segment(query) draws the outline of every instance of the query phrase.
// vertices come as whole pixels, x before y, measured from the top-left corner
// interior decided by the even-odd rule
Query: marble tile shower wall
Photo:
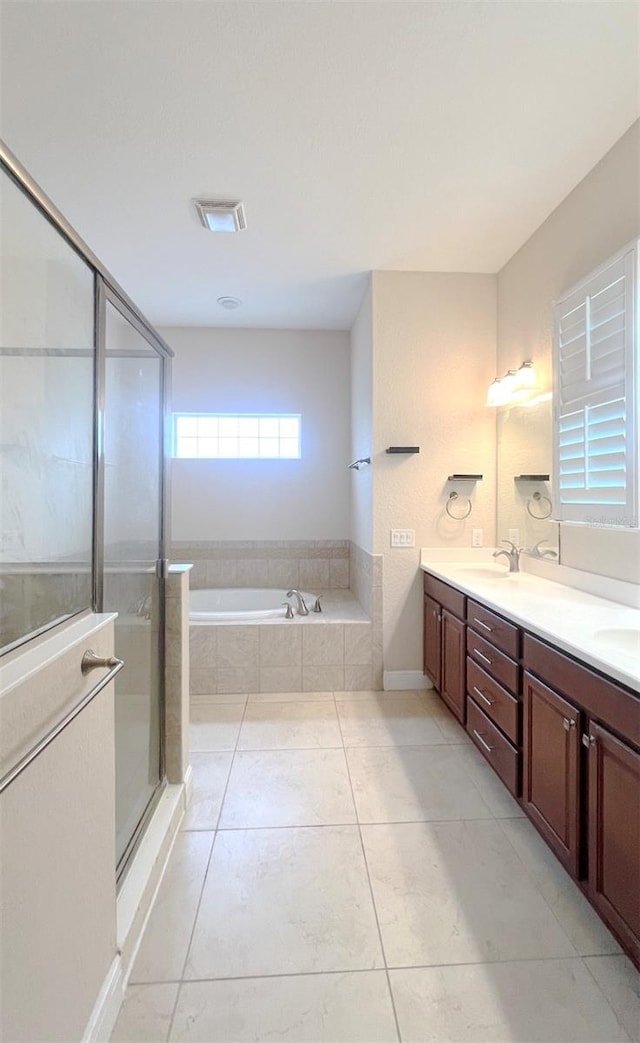
[[[231,693],[256,693],[372,690],[379,687],[381,678],[375,676],[373,666],[373,628],[370,622],[333,623],[328,620],[320,624],[307,625],[294,623],[205,626],[190,626],[191,705],[207,701],[207,696]]]
[[[191,576],[191,589],[249,587],[294,588],[311,591],[350,588],[350,553],[349,540],[327,540],[320,541],[173,541],[171,551],[172,561],[193,563],[194,567]]]

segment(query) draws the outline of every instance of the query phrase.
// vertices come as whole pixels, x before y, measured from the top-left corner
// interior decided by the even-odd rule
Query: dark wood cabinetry
[[[442,658],[440,695],[455,715],[462,723],[465,719],[465,705],[466,697],[465,674],[465,624],[446,610],[442,610]]]
[[[585,737],[588,748],[588,894],[593,904],[638,964],[640,964],[640,754],[599,725],[591,722]]]
[[[580,713],[574,706],[529,674],[525,672],[523,700],[523,804],[527,813],[567,869],[575,876],[579,876],[580,842]]]
[[[430,678],[436,690],[461,723],[465,723],[466,696],[465,677],[465,630],[464,619],[466,599],[461,593],[431,577],[424,575],[424,604],[423,625],[424,629],[423,666],[424,673]]]
[[[423,625],[424,629],[423,638],[423,672],[430,677],[436,690],[440,691],[442,654],[441,641],[441,616],[442,610],[440,604],[432,598],[425,594],[424,599]]]
[[[640,966],[640,696],[533,635],[522,631],[516,624],[440,580],[427,574],[424,583],[424,669],[448,706],[463,724],[475,745],[523,807],[527,815],[636,963]]]

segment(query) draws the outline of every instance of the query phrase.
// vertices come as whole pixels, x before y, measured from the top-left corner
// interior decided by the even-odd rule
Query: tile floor
[[[146,928],[112,1040],[116,1043],[284,1041],[288,1043],[429,1043],[605,1043],[640,1039],[639,979],[631,964],[464,733],[434,693],[327,693],[214,697],[196,702],[192,715],[193,794]]]

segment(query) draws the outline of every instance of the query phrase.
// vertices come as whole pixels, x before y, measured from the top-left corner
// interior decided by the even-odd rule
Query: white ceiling
[[[22,0],[1,3],[2,89],[0,111],[2,137],[150,319],[158,325],[211,325],[349,328],[359,305],[368,270],[376,269],[496,272],[638,116],[638,4],[631,2],[309,2],[173,2],[169,0],[54,2]],[[240,234],[215,236],[202,228],[189,201],[197,195],[243,199],[249,228]],[[242,297],[243,308],[225,313],[214,301],[222,294]]]

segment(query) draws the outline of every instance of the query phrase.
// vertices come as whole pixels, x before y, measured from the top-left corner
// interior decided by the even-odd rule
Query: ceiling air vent
[[[197,212],[204,227],[214,232],[236,232],[246,228],[246,222],[243,203],[239,201],[206,200],[196,199],[194,201]]]

